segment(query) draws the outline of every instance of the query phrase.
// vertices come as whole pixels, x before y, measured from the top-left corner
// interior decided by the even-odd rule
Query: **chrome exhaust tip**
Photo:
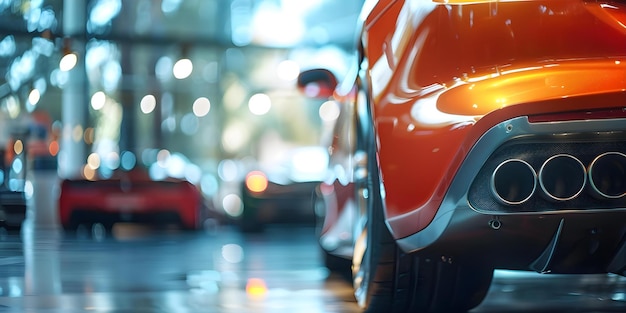
[[[619,152],[606,152],[596,157],[589,166],[588,176],[589,176],[590,185],[595,194],[603,198],[616,199],[626,196],[626,155]]]
[[[543,192],[550,200],[559,201],[567,201],[575,198],[583,191],[586,184],[587,176],[586,168],[582,162],[574,156],[567,154],[557,154],[546,160],[541,167],[538,175],[541,188]]]
[[[531,198],[535,191],[537,183],[537,174],[531,165],[524,161],[519,159],[509,159],[499,164],[494,171],[491,177],[491,191],[497,200],[506,205],[518,205],[527,201]]]

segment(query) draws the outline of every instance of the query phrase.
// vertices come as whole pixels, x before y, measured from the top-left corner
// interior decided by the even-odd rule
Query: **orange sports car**
[[[319,240],[329,255],[350,258],[357,303],[367,311],[402,312],[445,312],[470,310],[480,304],[489,289],[495,268],[560,274],[611,273],[625,275],[626,266],[626,1],[545,0],[493,1],[481,0],[382,0],[365,3],[354,71],[339,83],[329,71],[312,69],[301,73],[298,84],[309,97],[333,97],[344,105],[339,121],[349,126],[339,127],[331,144],[331,166],[342,167],[335,180],[320,185],[320,200],[328,209]]]

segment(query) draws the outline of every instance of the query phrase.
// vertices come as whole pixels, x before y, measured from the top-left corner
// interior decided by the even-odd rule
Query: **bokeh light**
[[[24,148],[23,142],[20,140],[16,140],[13,145],[13,149],[16,155],[18,155],[22,153]]]
[[[155,96],[151,95],[146,95],[141,99],[140,104],[140,108],[142,112],[142,113],[147,114],[151,113],[156,107],[156,100]]]
[[[182,79],[186,78],[190,76],[193,70],[193,64],[191,60],[186,58],[177,61],[174,65],[173,69],[173,73],[174,77],[178,79]]]
[[[264,173],[259,171],[251,171],[246,177],[245,183],[247,188],[251,191],[254,192],[262,192],[266,190],[268,186],[268,180]]]
[[[72,138],[74,142],[80,142],[83,138],[83,127],[80,125],[75,125],[72,129]]]
[[[197,117],[201,117],[205,116],[209,113],[211,106],[210,100],[208,98],[204,97],[200,97],[195,100],[192,107],[193,112]]]
[[[264,280],[260,278],[249,278],[246,285],[246,294],[251,298],[256,299],[263,298],[267,295],[268,289]]]
[[[121,153],[120,162],[120,167],[125,170],[130,170],[134,168],[136,164],[137,159],[134,153],[130,151],[124,151]]]
[[[95,110],[101,110],[104,106],[106,102],[106,95],[103,91],[98,91],[92,95],[90,103],[91,103],[91,107]]]
[[[87,161],[87,166],[92,169],[95,170],[99,168],[101,163],[100,156],[96,153],[92,153],[88,156]]]
[[[78,59],[76,54],[72,53],[69,53],[62,57],[59,64],[59,69],[64,72],[66,72],[72,70],[77,64]]]
[[[83,166],[83,169],[82,173],[83,177],[88,180],[94,180],[96,177],[96,171],[88,165],[87,164]]]
[[[39,90],[35,88],[36,89],[31,90],[30,94],[29,92],[28,100],[30,104],[35,105],[40,101],[41,95],[40,91]]]
[[[16,174],[20,174],[22,170],[24,165],[21,158],[17,158],[13,161],[12,166],[12,171],[16,173]]]
[[[228,182],[233,181],[235,181],[239,175],[239,171],[238,168],[239,168],[236,162],[230,159],[227,159],[220,161],[218,165],[218,174],[221,180]]]
[[[271,108],[272,103],[271,99],[268,95],[261,93],[257,93],[250,98],[248,103],[248,107],[251,113],[255,115],[264,115],[268,113]]]
[[[222,202],[222,206],[226,214],[227,214],[232,217],[240,217],[243,212],[243,205],[241,197],[237,194],[231,193],[232,194],[228,194],[223,198]]]
[[[235,244],[227,244],[222,247],[222,256],[227,262],[232,263],[234,264],[239,263],[243,260],[244,256],[244,252],[243,248],[239,245]]]
[[[338,103],[335,101],[330,100],[332,101],[327,101],[322,104],[319,109],[319,114],[320,118],[324,121],[332,121],[336,120],[339,116],[340,112],[340,108]]]

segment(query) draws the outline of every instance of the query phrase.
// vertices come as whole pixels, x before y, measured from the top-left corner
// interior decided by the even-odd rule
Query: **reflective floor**
[[[322,265],[313,229],[308,227],[272,227],[262,234],[244,236],[228,226],[203,232],[187,233],[169,229],[155,230],[136,225],[116,225],[113,237],[79,235],[70,237],[52,229],[34,229],[26,224],[21,234],[1,234],[0,242],[0,312],[239,312],[301,312],[305,313],[330,312],[346,313],[359,311],[353,299],[350,284],[344,279],[330,275]],[[626,279],[614,276],[549,276],[516,272],[498,271],[487,299],[472,312],[626,312]]]

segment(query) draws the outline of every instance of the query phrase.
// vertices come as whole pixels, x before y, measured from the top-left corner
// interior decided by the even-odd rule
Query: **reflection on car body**
[[[301,73],[298,86],[318,97],[331,96],[321,88],[308,88],[311,84],[336,86],[333,96],[345,106],[342,119],[353,122],[354,145],[341,146],[353,160],[351,181],[326,183],[322,194],[328,212],[321,236],[322,247],[342,219],[341,211],[355,214],[347,228],[337,233],[350,234],[349,251],[335,254],[352,259],[352,276],[358,304],[368,311],[405,312],[442,312],[470,310],[482,302],[491,283],[494,269],[522,270],[561,274],[604,273],[625,274],[626,266],[626,108],[626,4],[622,1],[593,2],[577,0],[525,1],[380,1],[365,4],[357,70],[338,87],[330,71],[311,70]],[[355,190],[346,201],[338,192],[351,186]],[[327,252],[340,251],[338,244]],[[355,207],[346,211],[345,204]]]
[[[198,187],[185,180],[177,179],[154,180],[141,170],[136,169],[131,171],[120,171],[111,178],[94,180],[80,179],[66,179],[61,182],[59,202],[59,218],[62,226],[67,230],[75,230],[82,224],[89,226],[97,223],[110,230],[116,222],[125,222],[168,225],[175,224],[185,229],[195,230],[202,228],[204,223],[210,214],[208,205]]]

